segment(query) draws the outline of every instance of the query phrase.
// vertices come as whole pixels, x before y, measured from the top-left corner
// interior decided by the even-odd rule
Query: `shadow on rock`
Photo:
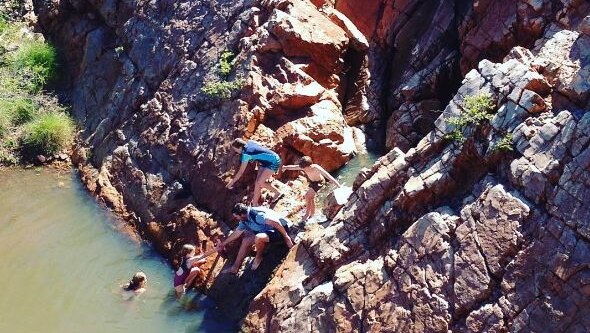
[[[256,271],[250,270],[254,257],[247,257],[240,271],[237,275],[226,273],[218,275],[208,293],[214,297],[216,303],[222,312],[232,320],[240,321],[244,317],[252,299],[261,292],[268,282],[272,277],[275,270],[280,264],[288,253],[288,249],[282,242],[271,244],[266,248],[263,261]],[[230,260],[226,266],[232,263]]]

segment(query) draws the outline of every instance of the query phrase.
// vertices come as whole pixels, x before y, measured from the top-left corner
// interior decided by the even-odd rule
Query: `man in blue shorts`
[[[268,208],[262,207],[250,207],[241,203],[237,203],[232,210],[234,217],[240,219],[239,226],[229,236],[226,240],[217,244],[217,251],[223,250],[224,246],[242,237],[242,242],[236,259],[232,266],[223,271],[235,274],[238,272],[244,259],[251,247],[253,242],[256,249],[256,256],[252,266],[252,270],[256,270],[262,261],[262,254],[266,246],[269,242],[280,241],[282,238],[289,249],[294,245],[288,233],[289,227],[289,221],[276,212]]]
[[[278,171],[281,163],[281,160],[278,154],[253,140],[245,141],[241,139],[236,139],[232,144],[232,148],[237,152],[241,154],[241,164],[239,169],[231,181],[227,184],[227,188],[231,189],[234,185],[242,176],[249,161],[257,161],[260,165],[255,183],[254,192],[252,202],[253,206],[258,206],[260,203],[261,188],[265,188],[275,193],[275,194],[272,200],[273,202],[279,199],[283,194],[273,185],[267,182],[268,179]]]

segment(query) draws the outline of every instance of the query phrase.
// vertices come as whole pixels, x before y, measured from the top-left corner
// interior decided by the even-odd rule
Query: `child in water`
[[[186,286],[192,284],[193,280],[201,273],[201,270],[198,266],[205,263],[205,255],[200,255],[196,256],[196,247],[191,244],[185,244],[182,249],[181,252],[182,259],[179,267],[176,271],[174,277],[174,286],[177,298],[179,298],[186,292]]]
[[[146,291],[146,287],[147,279],[145,272],[138,272],[133,275],[131,280],[126,284],[122,286],[122,288],[130,298],[134,296],[137,296],[141,294]]]

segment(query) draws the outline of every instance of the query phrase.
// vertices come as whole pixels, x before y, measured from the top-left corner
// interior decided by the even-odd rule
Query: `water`
[[[0,319],[0,332],[20,333],[139,332],[235,332],[236,328],[230,324],[217,312],[211,302],[193,293],[179,302],[174,299],[172,287],[172,271],[161,258],[148,247],[118,232],[115,220],[95,203],[82,189],[73,173],[61,173],[45,170],[0,170]],[[120,294],[119,286],[140,270],[148,274],[147,291],[136,300],[126,302]]]
[[[366,151],[358,154],[345,165],[341,168],[335,173],[335,177],[343,184],[347,186],[352,186],[359,172],[363,168],[371,168],[380,156],[375,152],[370,151]]]

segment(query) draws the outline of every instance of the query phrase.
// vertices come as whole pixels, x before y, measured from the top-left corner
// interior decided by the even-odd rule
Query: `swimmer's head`
[[[124,289],[127,290],[133,291],[142,288],[144,288],[147,282],[147,277],[145,273],[143,272],[138,272],[134,274],[132,278],[129,282],[125,287]]]

